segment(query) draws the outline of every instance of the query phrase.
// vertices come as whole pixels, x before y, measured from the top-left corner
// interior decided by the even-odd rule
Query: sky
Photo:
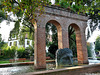
[[[2,38],[6,43],[8,40],[9,34],[12,29],[13,29],[14,25],[13,21],[12,23],[11,21],[10,24],[7,24],[7,21],[2,21],[4,22],[0,23],[0,28],[1,26],[0,30],[0,34],[2,34]]]

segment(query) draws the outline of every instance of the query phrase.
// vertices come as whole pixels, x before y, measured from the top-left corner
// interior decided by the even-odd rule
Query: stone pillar
[[[62,32],[62,28],[59,26],[57,26],[58,39],[58,49],[62,49],[63,47],[63,39]]]
[[[87,46],[85,34],[85,32],[84,30],[81,34],[83,35],[81,35],[82,37],[82,43],[83,55],[83,62],[84,64],[88,64],[89,62],[88,61],[88,57]]]
[[[85,37],[84,33],[79,31],[80,30],[76,30],[76,39],[77,51],[77,55],[78,63],[81,64],[88,64],[88,58],[87,53],[87,49],[86,46],[87,48],[86,44],[86,40],[84,39]]]
[[[69,48],[69,44],[68,31],[66,30],[62,30],[62,36],[63,48]]]
[[[35,47],[34,53],[35,57],[34,55],[34,63],[35,69],[41,69],[46,68],[46,53],[45,46],[46,48],[45,42],[46,44],[45,39],[45,27],[35,27],[35,45],[34,49]]]
[[[68,35],[68,31],[63,29],[60,27],[58,29],[57,27],[58,35],[58,48],[61,49],[65,48],[69,48],[69,42]]]

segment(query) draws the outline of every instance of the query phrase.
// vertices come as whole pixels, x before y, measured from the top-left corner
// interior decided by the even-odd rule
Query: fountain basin
[[[33,72],[22,74],[20,75],[67,75],[65,74],[70,75],[95,75],[93,74],[98,75],[100,75],[100,64],[91,64],[93,65],[89,65],[81,66],[71,67],[60,69],[49,70],[45,71]]]
[[[77,66],[73,67],[67,67],[69,66],[62,68],[64,69],[59,68],[61,69],[54,68],[57,67],[55,65],[55,61],[53,60],[49,60],[51,61],[47,61],[47,66],[46,64],[47,68],[46,70],[34,70],[34,64],[33,66],[34,62],[27,62],[19,63],[5,64],[1,64],[0,67],[1,67],[0,70],[0,75],[8,74],[9,75],[35,75],[33,74],[38,75],[38,74],[41,75],[45,75],[43,74],[48,75],[56,75],[54,74],[59,75],[66,75],[66,73],[69,75],[81,75],[79,74],[86,75],[83,73],[90,73],[99,72],[100,73],[99,67],[100,69],[100,63],[99,65],[100,61],[98,60],[93,61],[95,60],[89,60],[89,66],[88,64],[82,65],[82,63],[80,67],[78,64],[75,65]],[[76,62],[77,63],[77,60],[75,60]]]
[[[21,63],[14,63],[4,64],[0,64],[0,75],[19,75],[23,73],[33,72],[40,71],[44,71],[42,70],[34,70],[34,62],[23,62]],[[50,60],[46,61],[47,65],[46,63],[47,69],[47,70],[53,68],[50,66],[56,67],[52,64],[54,64],[55,60]]]

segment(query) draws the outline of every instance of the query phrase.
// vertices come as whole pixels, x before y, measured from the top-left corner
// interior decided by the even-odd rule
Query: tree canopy
[[[3,6],[4,7],[1,2],[2,0],[0,2],[0,24],[3,20],[7,19],[6,15],[4,14],[6,13],[2,11]]]
[[[17,24],[18,28],[20,23],[18,22],[22,22],[22,24],[31,28],[33,25],[32,21],[33,22],[36,18],[35,19],[36,15],[35,11],[37,10],[40,11],[40,16],[43,12],[44,8],[44,6],[52,4],[48,1],[50,0],[0,0],[0,8],[2,9],[2,13],[3,11],[8,17],[8,14],[6,14],[11,12],[18,18],[15,20],[10,19],[10,21],[12,21],[16,22],[16,26]],[[88,18],[91,19],[90,26],[92,33],[98,26],[100,29],[100,25],[98,24],[100,21],[100,1],[98,0],[55,0],[55,5],[57,6],[61,6],[61,7],[69,9],[73,11],[74,12],[79,14],[80,13],[86,14],[90,17]],[[89,32],[88,30],[88,34],[87,38],[89,38],[90,37]],[[4,17],[2,14],[2,18]],[[0,19],[1,21],[1,17],[0,15]]]
[[[35,19],[36,21],[36,16],[37,16],[35,12],[38,10],[40,12],[40,16],[45,10],[44,11],[44,6],[49,5],[50,5],[52,4],[48,1],[50,0],[0,0],[0,22],[1,22],[5,19],[9,21],[15,22],[15,26],[13,30],[12,30],[10,34],[11,38],[13,36],[23,35],[23,38],[19,40],[23,40],[25,37],[25,35],[28,31],[28,34],[32,34],[31,38],[32,36],[33,38],[34,30],[34,26],[33,26]],[[59,6],[63,8],[66,8],[67,10],[71,10],[71,12],[79,14],[81,13],[89,17],[90,21],[91,21],[90,24],[90,28],[92,32],[98,27],[99,29],[100,27],[100,0],[55,0],[55,6]],[[70,47],[70,48],[74,50],[74,53],[76,53],[75,51],[76,47],[75,42],[75,34],[73,28],[69,27],[69,39],[70,37],[69,42],[70,40],[69,44],[71,44]],[[52,31],[54,31],[53,35],[52,39],[53,37],[53,42],[55,42],[52,44],[56,45],[54,43],[56,43],[57,45],[57,31],[56,31],[54,26],[51,24],[50,24],[52,28]],[[13,15],[17,18],[15,19],[11,18],[9,14],[8,13],[14,14]],[[21,31],[20,33],[20,26],[21,24],[24,25]],[[87,40],[90,36],[89,33],[89,29],[88,31],[87,36]],[[49,25],[47,27],[46,25],[47,33],[48,34],[50,29],[47,29]],[[46,43],[48,43],[48,39],[46,39]],[[26,28],[28,27],[29,29]]]

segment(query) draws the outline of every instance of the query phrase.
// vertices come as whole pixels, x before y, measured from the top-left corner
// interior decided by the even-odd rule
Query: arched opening
[[[77,56],[77,51],[76,42],[76,38],[75,29],[71,26],[68,27],[68,30],[69,34],[68,32],[69,40],[69,47],[72,51],[73,53],[73,57],[76,58]]]
[[[73,56],[77,56],[77,59],[78,59],[78,63],[83,63],[84,57],[83,57],[83,50],[82,50],[82,39],[81,39],[81,32],[79,26],[73,23],[73,24],[70,24],[70,26],[69,26],[69,44],[71,45],[69,47],[72,48],[72,51],[74,49],[74,52],[73,53],[76,54],[76,55]],[[72,38],[73,42],[71,41]],[[75,45],[73,46],[73,44]],[[72,31],[72,32],[71,32]],[[70,33],[71,33],[71,34]],[[72,43],[72,44],[71,43]],[[73,46],[73,47],[72,47]],[[75,52],[75,53],[74,52]],[[77,53],[77,54],[76,53]]]
[[[60,25],[57,21],[53,20],[49,20],[51,21],[48,21],[45,27],[46,33],[46,56],[51,58],[55,59],[55,55],[56,51],[58,48],[62,48],[61,45],[62,47],[62,42],[61,44],[62,38],[62,30]]]

